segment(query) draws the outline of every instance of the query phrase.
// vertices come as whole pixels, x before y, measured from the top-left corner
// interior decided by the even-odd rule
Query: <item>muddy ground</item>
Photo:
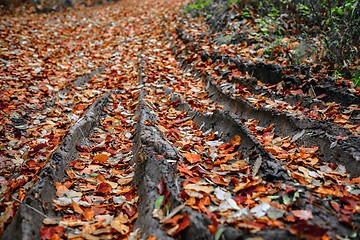
[[[2,124],[0,131],[2,168],[1,175],[1,212],[2,239],[357,239],[360,225],[360,164],[359,91],[345,80],[340,82],[308,66],[286,66],[273,62],[255,60],[250,56],[235,54],[244,43],[251,45],[251,37],[245,35],[230,43],[217,44],[214,40],[220,32],[211,30],[210,23],[182,12],[184,5],[179,1],[163,2],[155,0],[143,1],[122,1],[105,5],[56,13],[36,21],[36,15],[2,18],[2,37],[12,38],[1,47],[8,48],[8,44],[19,44],[13,38],[13,33],[4,28],[27,31],[32,25],[45,35],[43,42],[54,39],[46,35],[52,28],[70,38],[68,46],[59,44],[59,57],[72,44],[85,47],[73,48],[72,52],[80,59],[85,55],[92,64],[80,61],[78,68],[65,67],[66,57],[60,65],[48,59],[46,68],[53,66],[58,72],[54,76],[49,69],[28,86],[29,79],[20,77],[23,71],[34,74],[34,69],[25,69],[13,63],[27,53],[25,49],[14,57],[11,53],[2,53],[1,88],[4,94],[0,101]],[[70,27],[76,23],[89,24],[86,31],[76,30],[75,34],[90,34],[80,40],[72,36],[73,32],[62,25],[61,18]],[[21,108],[19,102],[35,98],[45,102],[40,107]],[[21,153],[21,164],[10,159],[27,146],[32,150],[27,154]],[[33,122],[37,116],[47,115],[48,123]],[[38,148],[24,137],[48,144]],[[9,82],[14,75],[21,86]],[[22,26],[12,25],[11,20],[23,22]],[[15,141],[21,142],[18,147],[10,146]],[[46,88],[46,94],[36,94]],[[66,77],[72,81],[62,82]]]

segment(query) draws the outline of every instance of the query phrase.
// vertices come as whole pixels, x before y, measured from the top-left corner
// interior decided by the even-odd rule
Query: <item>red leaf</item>
[[[338,135],[337,137],[336,135],[336,140],[347,140],[348,138],[348,136],[346,136]]]
[[[178,224],[179,224],[178,232],[179,232],[187,228],[190,224],[190,218],[186,213],[185,216],[180,220]]]
[[[291,226],[289,230],[292,234],[297,236],[299,238],[303,237],[307,239],[321,239],[321,237],[328,231],[316,225],[312,225],[305,221],[301,221],[301,222]]]
[[[55,235],[63,235],[65,228],[61,226],[58,226],[54,227],[44,227],[40,229],[40,235],[42,240],[50,240]]]
[[[352,226],[352,222],[350,217],[347,215],[342,215],[339,217],[339,221],[347,224],[350,226]]]
[[[129,216],[129,218],[130,218],[135,215],[137,211],[136,209],[137,208],[132,205],[128,204],[124,204],[122,207],[123,212]]]
[[[340,210],[340,208],[339,204],[335,203],[337,202],[331,201],[330,200],[330,204],[333,209],[337,212],[341,211]]]
[[[32,154],[36,153],[48,145],[44,143],[40,143],[42,144],[39,144],[33,148],[31,152],[29,153]]]
[[[91,152],[92,151],[90,147],[78,145],[77,144],[76,149],[77,151],[82,152]]]
[[[100,183],[97,187],[96,192],[100,195],[105,195],[109,193],[112,189],[111,185],[109,183],[103,182],[104,183]]]
[[[158,193],[161,195],[163,195],[166,189],[166,184],[164,179],[162,179],[157,186],[158,190]]]

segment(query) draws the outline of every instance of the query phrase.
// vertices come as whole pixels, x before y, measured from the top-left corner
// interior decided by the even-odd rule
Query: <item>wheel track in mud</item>
[[[107,117],[117,112],[108,109],[107,98],[119,101],[114,106],[124,105],[127,112],[126,116],[135,115],[136,124],[121,128],[119,138],[124,138],[124,130],[132,132],[132,161],[136,168],[130,171],[128,163],[116,165],[105,166],[132,172],[134,176],[132,183],[137,190],[135,195],[139,198],[131,203],[137,210],[138,217],[119,206],[116,211],[108,210],[112,215],[113,226],[102,226],[107,232],[78,233],[73,226],[66,226],[67,236],[89,238],[92,234],[99,238],[103,234],[112,236],[123,237],[131,232],[131,238],[155,236],[159,239],[173,239],[172,234],[186,222],[185,228],[176,236],[182,239],[212,239],[216,229],[222,229],[222,236],[226,239],[251,239],[252,237],[296,239],[296,233],[306,236],[312,233],[300,229],[312,228],[323,234],[348,236],[353,232],[353,228],[358,228],[359,212],[352,214],[353,226],[348,226],[339,220],[341,213],[334,212],[331,202],[346,205],[349,198],[354,199],[354,195],[345,191],[343,196],[330,197],[335,193],[317,192],[307,186],[307,178],[300,182],[293,177],[300,172],[295,168],[290,168],[297,164],[280,158],[274,153],[268,151],[267,147],[258,136],[258,132],[274,130],[276,136],[288,137],[292,144],[309,147],[315,144],[319,146],[320,160],[324,162],[324,169],[331,169],[322,178],[338,179],[345,188],[348,180],[343,172],[334,172],[326,162],[342,163],[353,176],[358,176],[359,149],[357,149],[358,138],[346,129],[331,124],[301,119],[280,111],[256,107],[240,96],[233,97],[208,76],[203,75],[194,67],[181,60],[187,56],[177,49],[172,49],[168,46],[159,47],[158,42],[169,44],[168,40],[177,41],[161,30],[157,30],[161,37],[149,39],[148,43],[142,42],[136,67],[137,79],[128,80],[123,86],[128,90],[120,92],[114,90],[96,100],[83,117],[70,131],[45,167],[35,185],[29,192],[12,222],[7,228],[3,239],[39,239],[41,226],[57,226],[54,221],[42,224],[44,217],[58,221],[67,214],[65,210],[54,210],[53,202],[56,198],[55,182],[64,182],[69,176],[64,174],[64,165],[68,168],[81,152],[89,151],[82,147],[92,133],[96,133],[96,127],[107,121]],[[309,221],[286,222],[283,229],[276,227],[277,221],[271,222],[272,228],[253,215],[248,220],[245,215],[264,202],[257,200],[246,199],[252,203],[245,203],[244,196],[258,195],[259,200],[271,195],[280,199],[276,206],[284,204],[284,196],[299,194],[296,201],[287,206],[284,211],[305,209],[312,212],[313,216]],[[228,163],[211,166],[205,152],[212,148],[200,148],[207,142],[198,140],[187,144],[179,143],[184,139],[205,137],[209,141],[225,143],[234,141],[235,136],[240,136],[240,143],[232,143],[234,158],[229,160],[232,167],[236,166],[240,169],[232,172]],[[219,207],[220,201],[206,192],[193,190],[200,186],[206,186],[214,191],[228,192],[240,207],[248,211],[243,217],[236,218],[234,213],[229,217],[219,209],[211,212],[211,206]],[[119,212],[128,215],[129,230],[122,234],[115,224],[119,219]],[[193,165],[185,156],[190,150],[200,155],[204,159]],[[170,217],[178,216],[180,225],[171,225]],[[196,89],[195,95],[187,96],[186,90]],[[337,140],[336,135],[347,135],[348,139]],[[138,97],[130,101],[126,96],[131,94]],[[205,101],[195,97],[206,93]],[[153,57],[159,50],[164,52],[162,56]],[[88,80],[87,76],[79,80],[81,85]],[[211,204],[201,201],[211,197]],[[156,208],[159,198],[163,198],[163,202]],[[267,129],[270,123],[274,124],[274,129]],[[271,76],[272,71],[260,70]],[[317,142],[319,136],[323,136],[321,144]],[[341,161],[345,155],[349,162]],[[174,60],[174,56],[178,57],[179,65]],[[113,181],[113,176],[103,181]],[[185,85],[184,90],[175,87]],[[64,89],[60,94],[65,94],[68,89]],[[251,124],[254,119],[259,121],[255,124]],[[202,184],[196,185],[195,178]],[[166,69],[171,69],[171,73],[166,73]],[[337,145],[330,147],[335,140]],[[110,124],[109,129],[117,127]],[[269,192],[261,188],[270,188]],[[258,194],[255,189],[262,189]],[[185,80],[180,75],[187,76]],[[162,216],[165,212],[169,216]],[[91,158],[87,164],[91,164]]]

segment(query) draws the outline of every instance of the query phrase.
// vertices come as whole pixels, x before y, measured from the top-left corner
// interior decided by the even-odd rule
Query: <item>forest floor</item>
[[[124,0],[119,2],[84,8],[71,8],[58,12],[38,14],[34,13],[0,16],[0,29],[0,235],[4,239],[267,239],[357,239],[360,226],[360,121],[359,90],[347,79],[330,77],[320,64],[311,62],[311,54],[300,64],[289,64],[292,50],[303,44],[290,36],[283,37],[270,53],[278,56],[270,60],[265,56],[267,40],[255,33],[260,30],[250,21],[242,21],[238,32],[230,27],[233,13],[244,14],[234,6],[222,20],[206,21],[202,17],[183,13],[186,1]]]

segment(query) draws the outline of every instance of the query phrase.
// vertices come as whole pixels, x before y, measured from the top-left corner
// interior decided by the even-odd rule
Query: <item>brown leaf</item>
[[[190,219],[188,215],[186,214],[178,214],[180,215],[176,215],[172,218],[168,219],[164,222],[164,224],[168,224],[172,226],[173,227],[167,230],[167,234],[173,237],[174,236],[178,234],[183,230],[187,228],[190,224]]]
[[[82,214],[84,212],[81,207],[77,203],[73,201],[71,205],[72,209],[77,213]]]
[[[293,210],[292,212],[294,216],[301,220],[308,220],[313,218],[312,212],[311,212],[308,210]]]
[[[350,217],[351,216],[346,215],[342,215],[339,217],[339,221],[347,224],[352,227],[352,221]]]
[[[183,154],[183,155],[188,162],[192,163],[192,164],[200,161],[201,159],[200,155],[191,153],[187,153]]]
[[[56,196],[59,197],[65,196],[64,195],[65,193],[69,191],[69,190],[66,186],[62,185],[59,185],[57,188]]]
[[[97,154],[99,155],[95,155],[93,159],[93,162],[91,163],[104,163],[108,160],[109,156],[105,154]]]
[[[110,225],[112,226],[110,227],[114,229],[123,235],[126,235],[130,230],[129,226],[126,225],[119,220],[113,220]]]
[[[241,137],[237,135],[235,136],[231,139],[231,143],[233,146],[237,146],[240,145],[241,139]]]
[[[330,204],[333,209],[337,212],[341,211],[340,210],[340,208],[339,204],[335,203],[337,202],[331,201],[330,200]]]
[[[83,219],[86,221],[92,221],[93,217],[94,217],[95,213],[93,209],[86,209],[83,213]]]
[[[100,195],[105,195],[111,192],[112,188],[110,184],[105,182],[101,183],[97,186],[96,193]]]
[[[55,227],[44,227],[40,229],[40,235],[42,240],[46,240],[59,239],[56,236],[53,238],[54,235],[63,235],[65,228],[61,226],[57,226]]]

